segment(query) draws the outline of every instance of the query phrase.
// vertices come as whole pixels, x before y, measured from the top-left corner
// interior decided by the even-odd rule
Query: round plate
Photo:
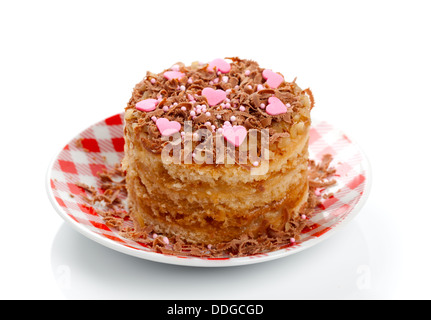
[[[309,150],[310,158],[319,161],[323,155],[329,153],[333,155],[334,159],[331,165],[335,167],[337,184],[327,191],[335,195],[323,201],[322,205],[310,220],[312,225],[304,230],[299,241],[293,245],[272,252],[245,257],[221,258],[204,258],[167,255],[153,251],[137,242],[120,236],[116,230],[108,227],[100,216],[88,207],[82,198],[82,190],[74,184],[78,182],[97,187],[97,173],[122,161],[124,144],[123,133],[123,114],[118,114],[92,125],[69,142],[53,160],[49,167],[47,177],[47,191],[52,204],[61,217],[75,229],[87,237],[107,247],[129,255],[158,262],[189,266],[214,267],[236,266],[263,262],[287,256],[310,247],[327,238],[349,222],[357,214],[364,204],[369,193],[371,184],[369,163],[359,146],[347,136],[326,122],[314,120],[310,131]]]

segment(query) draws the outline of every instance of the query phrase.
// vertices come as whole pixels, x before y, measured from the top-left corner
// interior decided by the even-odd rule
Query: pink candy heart
[[[205,96],[210,106],[214,106],[221,102],[225,100],[227,95],[225,91],[221,90],[222,89],[215,90],[211,88],[204,88],[202,91],[202,95]]]
[[[270,115],[276,115],[283,114],[287,112],[287,108],[286,106],[282,101],[275,97],[270,97],[268,100],[269,103],[266,108],[266,112]]]
[[[283,76],[268,69],[265,69],[262,74],[265,79],[267,80],[266,83],[272,88],[278,88],[278,87],[284,80]]]
[[[158,102],[158,100],[154,99],[144,99],[146,100],[139,101],[135,106],[137,110],[148,112],[155,110]]]
[[[241,145],[247,135],[247,129],[244,127],[240,125],[237,125],[233,126],[227,126],[223,128],[223,135],[226,140],[227,141],[237,147]]]
[[[180,79],[184,77],[185,75],[184,73],[177,71],[168,71],[164,72],[164,77],[169,80],[176,79]]]
[[[181,125],[179,122],[175,121],[169,121],[168,119],[164,118],[160,118],[156,120],[156,125],[163,137],[164,136],[169,136],[178,132],[181,130]]]
[[[222,59],[216,59],[212,61],[208,64],[207,71],[214,71],[214,68],[216,68],[216,71],[220,71],[222,73],[227,73],[231,70],[231,66],[229,63]]]

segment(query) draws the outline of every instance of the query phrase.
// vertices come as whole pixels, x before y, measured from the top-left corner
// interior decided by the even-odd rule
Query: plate
[[[371,182],[369,162],[359,146],[349,137],[326,122],[314,120],[310,131],[309,150],[310,158],[319,161],[324,154],[331,153],[334,158],[332,165],[337,169],[337,184],[327,191],[335,195],[325,200],[310,220],[311,226],[304,230],[299,241],[291,246],[267,253],[244,257],[218,258],[204,258],[169,255],[156,252],[135,241],[123,237],[114,229],[109,228],[100,216],[88,207],[81,197],[82,190],[74,184],[78,182],[97,187],[97,173],[120,162],[124,154],[123,148],[124,144],[123,131],[125,114],[121,113],[103,120],[87,128],[70,141],[52,160],[47,173],[47,192],[53,206],[58,213],[70,226],[90,239],[117,251],[140,258],[170,264],[205,267],[217,267],[236,266],[263,262],[285,257],[311,247],[332,235],[356,216],[364,204],[370,191]]]

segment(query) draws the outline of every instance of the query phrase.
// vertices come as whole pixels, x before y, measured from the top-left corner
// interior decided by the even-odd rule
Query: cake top
[[[143,129],[152,142],[152,148],[156,152],[162,137],[179,133],[184,135],[185,122],[190,123],[193,131],[204,128],[214,133],[221,133],[227,141],[238,147],[242,142],[250,129],[269,129],[270,143],[281,137],[289,136],[291,126],[300,121],[309,121],[309,112],[315,103],[310,89],[301,90],[295,82],[296,78],[291,82],[286,81],[283,75],[268,69],[261,68],[256,61],[235,58],[216,59],[208,63],[193,63],[189,66],[178,63],[158,74],[148,72],[145,78],[135,86],[132,96],[126,108],[133,113],[128,119],[136,123],[135,128],[139,127]]]

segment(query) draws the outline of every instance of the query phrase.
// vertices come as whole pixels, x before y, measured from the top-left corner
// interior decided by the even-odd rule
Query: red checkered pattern
[[[93,208],[87,205],[79,196],[85,192],[74,184],[78,182],[97,187],[97,173],[108,167],[115,165],[122,160],[124,143],[123,134],[123,114],[118,114],[95,124],[81,133],[66,145],[54,161],[50,175],[50,187],[54,198],[65,214],[75,223],[104,238],[131,249],[147,252],[152,251],[141,244],[119,236],[116,230],[111,230]],[[348,137],[325,122],[313,123],[310,133],[309,148],[310,158],[319,161],[324,154],[331,153],[335,159],[332,164],[337,170],[337,184],[327,191],[334,193],[333,197],[326,199],[311,219],[312,225],[303,231],[302,239],[293,246],[284,247],[279,249],[291,251],[308,245],[337,226],[349,216],[364,196],[367,184],[367,168],[366,161],[358,148]],[[246,259],[254,259],[274,253],[252,256]],[[199,259],[186,257],[185,259]],[[229,258],[224,258],[220,260],[229,260]]]
[[[359,202],[363,196],[366,185],[370,181],[366,181],[366,160],[356,145],[345,135],[326,122],[314,123],[310,131],[309,150],[310,158],[319,161],[324,154],[332,154],[334,158],[331,165],[336,167],[336,178],[337,184],[324,192],[327,193],[333,193],[333,196],[323,201],[321,206],[316,212],[312,219],[313,224],[303,231],[301,242],[297,245],[321,236],[334,228],[348,216]]]
[[[144,250],[149,250],[138,243],[121,237],[117,234],[116,230],[111,230],[93,208],[83,201],[81,197],[86,192],[81,188],[76,186],[77,181],[97,188],[97,173],[120,162],[123,157],[124,146],[123,129],[123,114],[119,114],[102,121],[92,126],[81,133],[66,145],[55,160],[52,169],[50,179],[50,186],[55,199],[61,208],[72,220],[91,231],[101,236],[133,249]]]

